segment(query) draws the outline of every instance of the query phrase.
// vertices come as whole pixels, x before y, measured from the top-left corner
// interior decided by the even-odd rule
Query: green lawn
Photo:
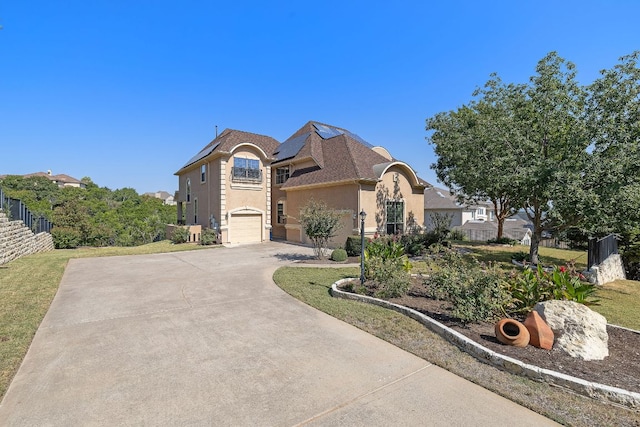
[[[164,241],[136,247],[85,248],[73,250],[56,250],[24,257],[0,266],[0,399],[1,399],[24,357],[36,331],[48,309],[58,288],[69,259],[90,257],[147,254],[191,250],[205,248],[191,244],[175,245],[168,241]]]
[[[590,307],[604,316],[609,323],[637,330],[640,330],[640,316],[637,314],[640,307],[640,282],[628,280],[619,280],[602,286],[597,292],[596,297],[600,299],[599,305]]]

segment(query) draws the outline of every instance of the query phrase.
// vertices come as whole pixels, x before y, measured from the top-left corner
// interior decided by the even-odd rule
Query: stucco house
[[[234,130],[225,130],[176,172],[179,180],[179,189],[177,193],[178,218],[186,224],[198,224],[218,230],[223,243],[239,243],[258,242],[273,238],[296,242],[307,243],[307,239],[297,219],[302,207],[311,199],[324,202],[331,208],[342,213],[341,228],[338,235],[333,239],[333,246],[344,244],[347,236],[359,233],[359,211],[366,211],[365,232],[369,235],[376,233],[393,234],[424,223],[424,190],[429,184],[420,179],[409,165],[392,157],[386,149],[373,146],[348,130],[316,122],[308,122],[281,144],[272,137]]]
[[[431,219],[431,215],[437,213],[449,215],[451,218],[451,227],[459,227],[470,221],[494,221],[493,206],[489,203],[480,203],[473,205],[462,204],[458,202],[456,197],[447,190],[435,187],[428,187],[424,193],[424,205],[425,225],[428,230],[432,227]]]
[[[176,205],[176,203],[174,199],[174,195],[171,194],[166,191],[160,190],[159,191],[153,192],[148,192],[143,194],[143,195],[156,198],[161,199],[165,205]]]

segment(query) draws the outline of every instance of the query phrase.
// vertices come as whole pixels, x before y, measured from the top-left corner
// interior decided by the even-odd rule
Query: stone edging
[[[332,284],[331,295],[338,298],[353,300],[373,304],[399,312],[419,322],[431,330],[478,359],[511,373],[536,380],[567,388],[580,394],[595,398],[603,399],[635,409],[640,409],[640,393],[633,392],[618,388],[588,381],[550,370],[531,365],[498,353],[479,344],[460,333],[425,315],[413,309],[372,297],[347,292],[337,289],[340,285],[354,279],[343,279]]]

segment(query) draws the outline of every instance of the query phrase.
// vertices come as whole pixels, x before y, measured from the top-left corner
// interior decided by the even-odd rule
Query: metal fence
[[[594,239],[596,238],[589,239],[588,248],[588,269],[595,265],[599,265],[611,255],[618,253],[617,239],[613,233],[601,239]]]
[[[50,221],[40,215],[36,215],[31,212],[21,200],[11,198],[6,196],[0,187],[0,211],[4,212],[8,216],[10,220],[20,220],[35,233],[44,232],[50,232],[53,225]]]

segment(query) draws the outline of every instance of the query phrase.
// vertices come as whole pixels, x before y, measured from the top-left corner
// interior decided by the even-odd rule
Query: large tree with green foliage
[[[438,114],[427,120],[427,130],[433,131],[429,139],[439,160],[431,167],[436,171],[438,179],[446,185],[457,195],[459,202],[468,203],[490,200],[493,204],[498,226],[497,239],[502,238],[505,219],[515,214],[521,206],[520,194],[512,184],[512,176],[516,171],[521,160],[517,152],[516,142],[519,136],[513,122],[513,96],[519,92],[515,86],[505,86],[495,73],[484,87],[474,92],[475,100],[457,110]]]
[[[640,279],[640,69],[638,65],[640,50],[622,58],[617,65],[610,69],[601,71],[601,76],[590,85],[587,113],[593,161],[588,166],[585,178],[592,182],[597,197],[589,214],[589,220],[583,227],[584,231],[593,236],[600,236],[610,233],[617,233],[621,239],[623,257],[629,278]]]
[[[451,126],[440,129],[434,126],[443,118],[428,119],[427,129],[437,130],[431,138],[438,154],[438,145],[447,146],[450,152],[445,160],[434,166],[441,175],[470,196],[490,196],[489,192],[497,189],[506,196],[511,210],[520,203],[534,225],[529,260],[537,264],[539,243],[544,231],[554,231],[578,222],[584,216],[593,197],[583,181],[585,166],[589,158],[588,148],[589,144],[585,122],[585,91],[576,81],[575,66],[552,52],[539,61],[535,74],[527,84],[504,84],[494,74],[484,88],[476,92],[476,100],[454,113],[445,113],[459,129],[473,129],[467,132],[448,132]],[[462,113],[464,120],[458,118]]]

